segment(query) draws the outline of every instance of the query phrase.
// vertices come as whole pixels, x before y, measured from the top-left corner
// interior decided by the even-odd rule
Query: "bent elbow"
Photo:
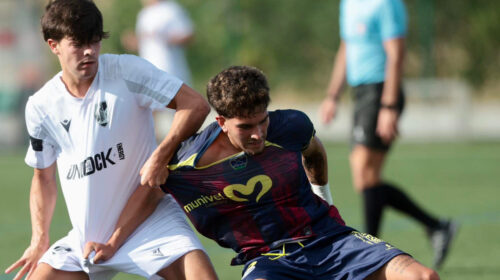
[[[210,112],[210,107],[208,103],[205,99],[202,98],[202,102],[199,102],[197,110],[200,114],[201,115],[205,118]]]

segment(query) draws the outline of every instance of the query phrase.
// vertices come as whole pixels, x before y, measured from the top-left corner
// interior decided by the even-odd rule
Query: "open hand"
[[[320,117],[321,121],[325,124],[328,124],[334,117],[335,119],[337,108],[337,101],[330,97],[326,97],[323,101],[320,107]]]
[[[398,134],[398,130],[397,125],[399,115],[397,111],[390,109],[386,109],[382,108],[379,112],[377,126],[376,131],[377,133],[385,144],[389,144],[396,138]]]
[[[4,271],[8,274],[20,267],[21,267],[20,271],[16,275],[13,280],[18,280],[22,279],[25,274],[27,273],[26,279],[29,279],[36,268],[39,260],[47,250],[49,247],[48,243],[47,245],[30,245],[25,251],[21,258]]]

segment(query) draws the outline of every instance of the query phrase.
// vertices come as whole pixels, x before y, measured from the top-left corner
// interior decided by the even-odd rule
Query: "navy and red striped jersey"
[[[241,264],[285,242],[319,236],[325,233],[338,233],[352,230],[344,225],[337,209],[320,198],[313,193],[302,165],[301,151],[305,149],[314,135],[314,128],[310,120],[304,113],[294,110],[280,110],[268,113],[270,121],[264,152],[252,156],[242,152],[206,166],[197,166],[197,162],[222,130],[215,121],[200,133],[183,142],[169,166],[171,172],[166,183],[161,187],[164,191],[173,195],[198,231],[205,236],[215,241],[222,247],[228,247],[239,253],[237,257],[233,259],[232,264]]]

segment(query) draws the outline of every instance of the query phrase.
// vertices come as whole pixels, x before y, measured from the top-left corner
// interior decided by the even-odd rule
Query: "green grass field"
[[[458,235],[447,261],[440,272],[441,279],[465,280],[474,279],[500,280],[500,242],[497,235],[500,231],[500,143],[481,143],[400,144],[395,147],[386,167],[386,178],[402,187],[424,207],[431,212],[444,217],[453,217],[462,224]],[[23,162],[24,151],[0,154],[1,191],[0,216],[0,265],[2,271],[21,256],[30,239],[31,233],[28,200],[30,183],[32,171]],[[348,225],[361,229],[361,206],[359,196],[352,190],[347,158],[350,148],[343,144],[327,144],[329,159],[329,173],[334,201]],[[388,211],[384,217],[381,238],[411,254],[423,264],[431,265],[432,252],[423,230],[418,224],[393,211]],[[219,248],[214,242],[202,238],[221,280],[240,279],[240,267],[230,267],[229,262],[233,254],[231,250]],[[60,196],[51,230],[52,242],[65,235],[70,228],[63,200]],[[114,279],[139,279],[138,277],[120,274]],[[13,275],[1,274],[0,279],[12,279]]]

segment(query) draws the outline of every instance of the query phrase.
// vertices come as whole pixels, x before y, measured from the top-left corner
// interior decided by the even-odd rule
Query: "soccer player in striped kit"
[[[211,124],[198,134],[184,141],[169,165],[171,173],[162,189],[174,196],[199,232],[224,247],[232,248],[237,254],[232,261],[232,265],[245,265],[242,279],[440,279],[435,271],[424,266],[402,251],[371,235],[359,232],[345,225],[329,194],[326,154],[310,120],[304,113],[294,110],[267,111],[270,100],[268,84],[264,74],[256,68],[244,66],[233,66],[223,71],[211,79],[207,87],[208,100],[217,113],[216,121]],[[315,191],[312,184],[320,187]]]

